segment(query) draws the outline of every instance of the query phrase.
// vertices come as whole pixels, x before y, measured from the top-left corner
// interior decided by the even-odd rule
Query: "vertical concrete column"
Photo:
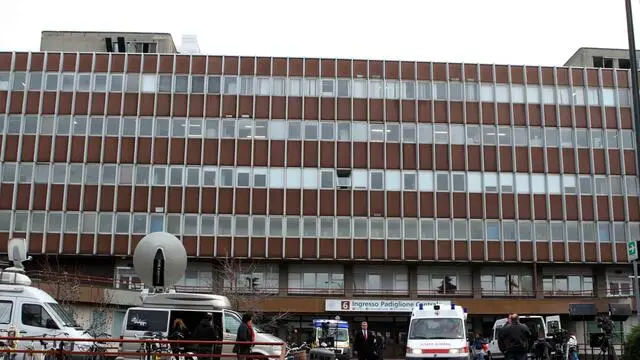
[[[544,298],[543,288],[543,280],[542,271],[540,267],[536,262],[535,264],[534,262],[532,271],[533,289],[536,299],[540,299]]]
[[[418,285],[417,270],[418,268],[416,264],[409,264],[408,267],[409,292],[409,295],[410,299],[414,299],[418,298]]]
[[[280,263],[278,271],[279,271],[279,296],[286,296],[288,293],[288,264],[284,263]]]
[[[594,290],[596,298],[606,298],[608,294],[608,287],[605,268],[601,266],[596,266],[593,273],[594,281]]]
[[[354,290],[354,286],[353,265],[351,264],[345,264],[344,267],[344,286],[345,294],[344,292],[345,297],[349,298],[353,297]]]
[[[472,279],[471,283],[472,287],[473,298],[477,299],[482,298],[481,276],[481,269],[480,267],[476,265],[472,265]]]

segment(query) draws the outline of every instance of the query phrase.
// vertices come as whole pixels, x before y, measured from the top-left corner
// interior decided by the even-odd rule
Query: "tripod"
[[[602,343],[600,347],[600,351],[597,356],[595,360],[618,360],[616,352],[614,346],[610,342],[610,334],[605,334],[602,339]]]

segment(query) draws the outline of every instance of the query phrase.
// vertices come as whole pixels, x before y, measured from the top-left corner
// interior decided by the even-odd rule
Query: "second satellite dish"
[[[143,283],[148,287],[153,288],[164,288],[173,286],[184,276],[187,265],[187,256],[186,251],[181,241],[172,234],[164,232],[155,232],[147,235],[139,242],[134,251],[133,260],[134,270]]]

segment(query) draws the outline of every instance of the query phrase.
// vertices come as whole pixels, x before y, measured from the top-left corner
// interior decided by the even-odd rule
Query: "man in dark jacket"
[[[525,325],[519,322],[519,316],[516,314],[512,314],[510,323],[506,325],[499,331],[498,344],[500,350],[505,356],[505,360],[527,360],[527,354],[529,350],[529,345],[531,337],[530,329]]]
[[[368,326],[367,322],[361,322],[361,330],[356,333],[353,350],[355,355],[357,356],[359,360],[373,360],[377,359],[376,348],[376,335],[372,332],[368,330]]]
[[[238,328],[236,336],[236,342],[255,342],[255,333],[253,327],[252,319],[253,315],[250,311],[242,315],[242,322]],[[236,344],[233,348],[233,352],[237,354],[238,359],[245,359],[251,352],[253,345],[247,343],[245,344]]]
[[[208,313],[203,318],[196,328],[193,333],[193,340],[214,341],[219,340],[219,335],[216,329],[212,323],[213,315]],[[221,353],[221,348],[219,345],[215,345],[208,343],[202,343],[198,345],[198,354],[211,354],[215,358],[219,358]]]

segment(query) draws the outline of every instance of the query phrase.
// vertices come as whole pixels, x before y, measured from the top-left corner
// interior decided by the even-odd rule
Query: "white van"
[[[192,333],[202,318],[208,313],[213,314],[213,323],[224,332],[223,341],[235,341],[238,328],[241,323],[241,314],[231,310],[229,300],[223,296],[207,294],[183,293],[169,292],[143,296],[141,307],[128,308],[124,318],[122,329],[122,339],[135,339],[150,333],[162,333],[163,338],[167,337],[175,319],[180,318]],[[271,342],[275,345],[257,345],[253,347],[253,354],[280,356],[282,352],[282,347],[274,343],[283,343],[284,341],[274,336],[264,332],[259,327],[253,326],[256,333],[255,342]],[[140,343],[121,343],[121,352],[137,352],[140,348]],[[231,354],[233,348],[233,344],[224,344],[222,353]]]
[[[74,338],[86,338],[87,342],[70,343],[64,348],[79,351],[87,351],[92,344],[92,337],[85,333],[84,329],[76,323],[74,319],[57,301],[44,291],[31,286],[31,279],[24,272],[21,266],[8,268],[0,271],[0,335],[7,336],[6,331],[13,330],[18,332],[18,337],[39,337]],[[20,350],[32,345],[34,349],[42,349],[39,341],[20,340],[17,345]],[[49,346],[53,346],[53,341],[47,342]]]
[[[559,329],[561,328],[560,320],[560,316],[556,315],[544,317],[543,316],[519,316],[520,322],[528,326],[532,333],[532,336],[539,339],[548,337],[548,329],[555,327]],[[490,359],[503,359],[504,357],[499,348],[498,343],[498,336],[500,329],[506,325],[509,320],[506,318],[500,318],[494,324],[492,330],[492,336],[489,345],[489,350],[488,354]]]
[[[427,357],[431,359],[468,360],[470,356],[465,323],[467,316],[466,310],[455,304],[418,304],[412,312],[407,339],[406,359],[422,359]]]

